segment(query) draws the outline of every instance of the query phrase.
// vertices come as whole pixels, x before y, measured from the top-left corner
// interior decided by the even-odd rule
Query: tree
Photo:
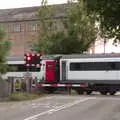
[[[120,0],[83,0],[85,1],[87,5],[88,11],[95,12],[97,13],[97,20],[98,18],[101,24],[100,26],[102,34],[107,37],[109,38],[113,38],[112,37],[120,40]]]
[[[96,35],[95,22],[94,16],[88,14],[86,8],[86,7],[83,1],[78,2],[80,3],[74,4],[71,2],[69,3],[69,7],[67,11],[64,11],[67,13],[65,18],[61,20],[63,28],[61,29],[59,29],[59,25],[57,24],[55,24],[55,19],[53,19],[53,18],[55,14],[53,11],[55,11],[54,8],[54,7],[47,6],[46,1],[40,9],[39,12],[39,17],[40,21],[42,24],[43,31],[40,34],[38,42],[35,45],[34,43],[33,49],[36,51],[42,52],[46,54],[64,54],[79,53],[83,53],[83,52],[88,50],[93,44],[96,39]]]
[[[5,64],[6,60],[6,56],[8,55],[8,51],[10,50],[10,42],[5,39],[5,33],[1,26],[0,27],[0,73],[5,73],[6,72],[8,68],[7,64]]]

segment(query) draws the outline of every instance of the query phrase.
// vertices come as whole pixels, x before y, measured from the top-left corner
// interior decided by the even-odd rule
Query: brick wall
[[[20,56],[24,55],[24,52],[26,52],[30,51],[30,48],[28,42],[31,42],[29,41],[35,42],[37,40],[38,32],[40,32],[40,26],[38,22],[36,21],[23,21],[19,22],[15,21],[14,22],[2,23],[5,29],[6,33],[6,38],[10,41],[12,46],[10,52],[10,56]]]

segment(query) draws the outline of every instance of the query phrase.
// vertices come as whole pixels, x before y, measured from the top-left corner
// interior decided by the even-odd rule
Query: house
[[[38,11],[40,7],[41,6],[38,6],[34,7],[19,8],[9,9],[1,9],[0,12],[0,23],[4,29],[6,33],[7,38],[11,43],[12,45],[10,53],[10,56],[23,56],[24,54],[24,53],[32,51],[29,45],[29,44],[31,41],[33,42],[37,40],[38,34],[38,33],[42,31],[42,27],[39,21],[39,19],[37,15]],[[59,19],[60,19],[65,16],[65,9],[67,8],[65,4],[61,5],[53,5],[52,8],[53,6],[55,10],[55,14],[54,19],[57,21],[56,24],[59,24]]]

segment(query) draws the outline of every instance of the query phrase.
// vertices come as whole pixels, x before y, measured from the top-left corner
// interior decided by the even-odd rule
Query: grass
[[[31,93],[21,92],[15,92],[17,93],[13,93],[8,97],[8,101],[18,101],[31,100],[45,96],[44,94],[37,94],[33,93],[35,94]]]

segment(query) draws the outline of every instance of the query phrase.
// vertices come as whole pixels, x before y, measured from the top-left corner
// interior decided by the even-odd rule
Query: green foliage
[[[109,37],[107,38],[116,37],[116,39],[120,39],[120,0],[83,0],[86,1],[87,6],[88,10],[89,11],[93,12],[93,11],[97,13],[99,21],[101,22],[101,30],[103,35]]]
[[[15,92],[17,93],[13,93],[10,95],[8,100],[13,101],[17,101],[30,100],[35,99],[40,97],[40,95],[36,94],[29,93],[23,92]]]
[[[18,70],[18,66],[11,66],[9,67],[8,67],[7,71],[13,71],[13,72]]]
[[[69,40],[71,41],[71,45],[74,45],[74,48],[72,49],[77,49],[74,51],[82,53],[83,52],[88,50],[88,47],[89,49],[96,39],[97,29],[95,29],[95,24],[94,13],[93,15],[89,14],[88,13],[86,9],[86,6],[82,0],[81,2],[80,2],[76,4],[72,4],[72,6],[68,11],[67,29],[68,30]],[[75,40],[76,42],[73,41]]]
[[[5,39],[5,33],[1,26],[0,27],[0,73],[5,73],[7,71],[8,67],[5,63],[6,61],[6,57],[8,54],[9,49],[10,51],[10,42],[6,40]]]
[[[38,42],[33,46],[33,50],[45,53],[46,54],[64,54],[79,53],[83,53],[83,52],[88,50],[94,42],[96,38],[96,36],[95,21],[94,16],[88,14],[84,3],[83,1],[76,4],[68,3],[72,5],[71,6],[68,10],[66,15],[67,18],[66,18],[59,20],[59,23],[55,24],[55,19],[53,19],[54,14],[55,15],[54,11],[55,11],[53,6],[53,8],[48,6],[45,3],[43,6],[39,11],[39,15],[40,21],[42,24],[43,30],[40,34]],[[61,29],[58,28],[61,27]],[[60,24],[61,23],[63,24]]]

